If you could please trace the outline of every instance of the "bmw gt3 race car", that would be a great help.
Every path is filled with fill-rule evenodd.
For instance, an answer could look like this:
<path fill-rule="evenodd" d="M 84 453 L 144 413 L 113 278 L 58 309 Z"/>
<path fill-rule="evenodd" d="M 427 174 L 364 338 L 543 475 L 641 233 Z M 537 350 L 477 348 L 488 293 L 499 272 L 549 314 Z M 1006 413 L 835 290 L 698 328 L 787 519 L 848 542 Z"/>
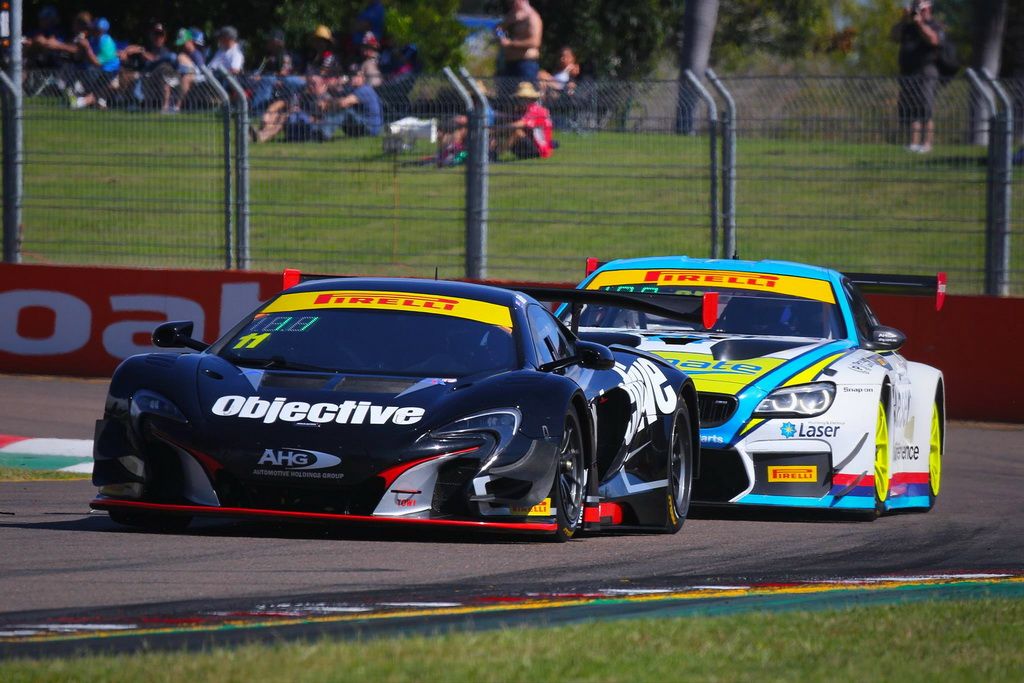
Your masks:
<path fill-rule="evenodd" d="M 191 322 L 165 322 L 152 335 L 158 347 L 189 347 L 198 353 L 152 353 L 127 358 L 112 376 L 104 417 L 96 427 L 93 480 L 100 492 L 91 505 L 122 524 L 162 529 L 184 528 L 195 515 L 445 526 L 542 533 L 564 541 L 581 529 L 638 528 L 676 532 L 690 507 L 692 460 L 699 447 L 696 391 L 692 381 L 667 361 L 634 348 L 610 348 L 576 339 L 547 309 L 520 293 L 481 285 L 427 280 L 321 278 L 300 282 L 296 271 L 286 271 L 286 288 L 211 346 L 191 338 Z"/>
<path fill-rule="evenodd" d="M 832 270 L 787 262 L 695 259 L 682 256 L 611 261 L 594 269 L 575 291 L 573 323 L 583 339 L 608 344 L 632 346 L 661 356 L 694 379 L 700 396 L 702 450 L 694 476 L 694 503 L 785 506 L 865 511 L 869 517 L 894 509 L 930 509 L 939 493 L 945 421 L 943 376 L 936 368 L 906 360 L 897 352 L 906 337 L 897 330 L 881 325 L 862 296 L 862 290 L 936 295 L 937 308 L 944 298 L 945 278 L 842 274 Z M 621 306 L 588 297 L 613 292 L 627 301 Z M 698 312 L 701 322 L 682 322 L 674 311 Z M 571 312 L 565 307 L 560 313 L 567 321 Z M 640 304 L 664 308 L 639 309 Z"/>

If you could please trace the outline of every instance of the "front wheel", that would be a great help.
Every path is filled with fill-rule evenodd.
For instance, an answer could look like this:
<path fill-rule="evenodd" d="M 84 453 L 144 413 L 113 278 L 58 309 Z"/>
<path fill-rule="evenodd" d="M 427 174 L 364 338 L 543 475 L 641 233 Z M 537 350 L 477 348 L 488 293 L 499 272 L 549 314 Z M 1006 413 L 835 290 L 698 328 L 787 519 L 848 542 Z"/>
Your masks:
<path fill-rule="evenodd" d="M 885 512 L 885 503 L 888 497 L 890 476 L 890 444 L 888 428 L 888 412 L 884 401 L 878 402 L 875 441 L 874 479 L 875 497 L 875 517 L 879 516 Z"/>
<path fill-rule="evenodd" d="M 672 437 L 668 453 L 666 499 L 667 518 L 663 531 L 670 534 L 678 532 L 682 527 L 688 513 L 692 488 L 692 466 L 693 460 L 691 423 L 685 406 L 675 414 Z"/>
<path fill-rule="evenodd" d="M 584 513 L 584 500 L 586 484 L 586 470 L 582 434 L 579 421 L 575 413 L 571 411 L 566 415 L 552 494 L 552 502 L 556 509 L 557 528 L 553 538 L 556 542 L 564 542 L 570 540 L 581 527 Z"/>
<path fill-rule="evenodd" d="M 944 444 L 944 437 L 941 420 L 940 406 L 938 400 L 934 405 L 930 424 L 929 455 L 928 463 L 929 473 L 929 510 L 933 507 L 940 490 L 941 478 L 941 463 Z"/>

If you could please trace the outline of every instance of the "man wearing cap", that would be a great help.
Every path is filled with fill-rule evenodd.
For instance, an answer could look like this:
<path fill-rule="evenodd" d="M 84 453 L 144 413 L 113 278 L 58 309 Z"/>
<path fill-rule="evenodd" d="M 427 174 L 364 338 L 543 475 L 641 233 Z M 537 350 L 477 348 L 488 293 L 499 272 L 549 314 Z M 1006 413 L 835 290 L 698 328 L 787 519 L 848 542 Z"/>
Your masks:
<path fill-rule="evenodd" d="M 899 42 L 900 92 L 898 110 L 901 123 L 910 126 L 911 140 L 907 150 L 918 153 L 931 152 L 934 135 L 933 106 L 939 79 L 938 63 L 940 47 L 945 37 L 941 24 L 934 18 L 931 0 L 915 0 L 910 6 L 904 9 L 903 19 L 893 27 L 892 38 Z"/>
<path fill-rule="evenodd" d="M 502 50 L 503 64 L 499 76 L 530 82 L 536 84 L 539 72 L 539 62 L 543 28 L 543 22 L 538 12 L 533 8 L 528 0 L 512 0 L 510 11 L 505 17 L 497 33 Z"/>
<path fill-rule="evenodd" d="M 533 158 L 548 158 L 553 154 L 554 145 L 552 136 L 553 124 L 549 111 L 539 103 L 540 93 L 529 81 L 522 81 L 515 92 L 516 104 L 516 113 L 520 115 L 517 120 L 503 127 L 503 139 L 502 151 L 511 151 L 518 159 Z"/>
<path fill-rule="evenodd" d="M 222 69 L 233 75 L 240 75 L 244 66 L 244 55 L 238 43 L 238 32 L 235 27 L 228 25 L 218 30 L 216 34 L 218 49 L 209 62 L 209 68 L 215 71 Z"/>
<path fill-rule="evenodd" d="M 180 77 L 177 102 L 171 106 L 170 100 L 172 83 L 167 83 L 165 87 L 164 110 L 179 111 L 186 98 L 189 91 L 200 74 L 200 70 L 205 64 L 205 58 L 202 52 L 195 43 L 195 37 L 189 28 L 181 28 L 177 33 L 174 45 L 178 48 L 177 61 L 177 70 Z"/>
<path fill-rule="evenodd" d="M 361 73 L 365 76 L 367 82 L 370 86 L 375 88 L 380 86 L 383 81 L 379 64 L 380 43 L 373 32 L 367 31 L 364 35 L 361 44 L 361 48 L 362 62 L 358 68 Z"/>
<path fill-rule="evenodd" d="M 90 79 L 90 92 L 78 97 L 72 97 L 71 108 L 81 108 L 94 105 L 105 108 L 112 89 L 116 85 L 120 64 L 115 43 L 109 34 L 110 26 L 108 19 L 100 17 L 94 20 L 90 27 L 87 39 L 77 38 L 84 64 L 99 70 L 96 78 Z"/>

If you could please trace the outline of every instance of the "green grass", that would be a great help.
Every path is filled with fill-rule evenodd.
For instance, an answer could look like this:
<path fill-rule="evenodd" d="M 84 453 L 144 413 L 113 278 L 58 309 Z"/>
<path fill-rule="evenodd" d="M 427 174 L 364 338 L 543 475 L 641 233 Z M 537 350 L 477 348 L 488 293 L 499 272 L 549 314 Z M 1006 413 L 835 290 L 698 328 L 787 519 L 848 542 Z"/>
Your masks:
<path fill-rule="evenodd" d="M 782 258 L 858 270 L 917 272 L 949 271 L 953 292 L 975 292 L 981 288 L 984 247 L 985 172 L 979 147 L 943 145 L 927 156 L 910 154 L 895 145 L 741 137 L 738 148 L 737 208 L 741 257 Z M 26 114 L 24 249 L 26 262 L 222 267 L 224 235 L 221 129 L 215 114 L 161 115 L 69 110 L 35 99 Z M 579 276 L 584 256 L 607 258 L 675 253 L 705 256 L 709 248 L 707 139 L 654 133 L 557 133 L 560 147 L 551 159 L 494 163 L 490 180 L 489 275 L 501 278 L 572 280 Z M 457 277 L 463 273 L 464 167 L 441 168 L 413 163 L 434 150 L 427 146 L 410 155 L 383 157 L 379 139 L 337 140 L 327 143 L 252 145 L 251 218 L 253 268 L 272 270 L 287 265 L 332 271 L 405 275 Z M 1023 280 L 1024 256 L 1018 248 L 1013 259 L 1017 280 Z"/>
<path fill-rule="evenodd" d="M 542 681 L 795 681 L 1019 681 L 1024 667 L 1024 600 L 982 599 L 973 601 L 911 603 L 820 612 L 755 613 L 723 617 L 616 621 L 571 626 L 348 642 L 330 641 L 249 646 L 196 653 L 151 653 L 131 655 L 0 662 L 0 679 L 7 681 L 193 681 Z"/>
<path fill-rule="evenodd" d="M 21 481 L 64 480 L 74 480 L 91 479 L 90 475 L 81 473 L 53 471 L 4 466 L 0 466 L 0 482 Z"/>

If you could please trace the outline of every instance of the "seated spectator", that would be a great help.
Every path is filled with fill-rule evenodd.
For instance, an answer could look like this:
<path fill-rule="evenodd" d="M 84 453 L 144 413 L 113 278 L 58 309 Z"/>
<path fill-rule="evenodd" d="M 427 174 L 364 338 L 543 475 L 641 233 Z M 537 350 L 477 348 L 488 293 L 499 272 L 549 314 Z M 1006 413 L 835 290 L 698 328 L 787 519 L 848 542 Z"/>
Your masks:
<path fill-rule="evenodd" d="M 252 108 L 254 112 L 262 112 L 275 97 L 285 97 L 302 89 L 306 84 L 302 77 L 295 75 L 298 71 L 298 58 L 286 48 L 284 31 L 274 28 L 268 35 L 266 43 L 266 54 L 256 72 L 249 80 L 253 91 L 252 100 Z"/>
<path fill-rule="evenodd" d="M 349 92 L 335 101 L 335 106 L 341 110 L 335 119 L 348 137 L 378 136 L 383 126 L 383 114 L 381 102 L 376 92 L 367 81 L 365 74 L 361 71 L 357 71 L 351 76 Z"/>
<path fill-rule="evenodd" d="M 312 57 L 307 61 L 306 74 L 328 77 L 338 75 L 340 67 L 335 50 L 333 34 L 326 25 L 318 25 L 311 36 Z"/>
<path fill-rule="evenodd" d="M 461 152 L 465 150 L 465 144 L 468 133 L 469 117 L 460 113 L 442 124 L 438 142 L 439 151 L 437 161 L 439 166 L 454 165 Z M 487 111 L 486 127 L 493 128 L 495 124 L 495 111 L 489 107 Z M 478 89 L 485 98 L 489 98 L 490 94 L 485 84 L 477 79 L 476 84 Z"/>
<path fill-rule="evenodd" d="M 498 151 L 511 151 L 518 159 L 533 158 L 549 158 L 552 154 L 555 146 L 552 137 L 553 124 L 549 111 L 538 102 L 540 94 L 530 82 L 524 81 L 519 84 L 515 94 L 518 119 L 499 128 L 500 139 L 497 147 Z"/>
<path fill-rule="evenodd" d="M 192 86 L 201 75 L 201 70 L 205 65 L 205 56 L 195 42 L 195 36 L 189 28 L 180 28 L 176 36 L 175 45 L 178 49 L 177 57 L 178 85 L 177 100 L 172 106 L 171 101 L 172 82 L 167 83 L 165 93 L 163 110 L 179 112 Z"/>
<path fill-rule="evenodd" d="M 76 37 L 84 65 L 96 71 L 88 80 L 88 92 L 82 96 L 72 97 L 71 102 L 72 108 L 81 108 L 95 105 L 101 108 L 106 108 L 112 88 L 116 88 L 120 63 L 115 43 L 109 34 L 110 24 L 106 18 L 97 18 L 91 25 L 87 40 Z"/>
<path fill-rule="evenodd" d="M 244 55 L 238 43 L 238 32 L 235 27 L 228 25 L 218 30 L 216 34 L 218 49 L 209 62 L 209 68 L 214 71 L 224 70 L 233 75 L 241 74 L 244 64 Z"/>
<path fill-rule="evenodd" d="M 286 142 L 322 141 L 329 140 L 337 128 L 337 124 L 331 124 L 327 119 L 333 103 L 333 96 L 329 89 L 327 79 L 320 76 L 308 76 L 306 80 L 306 87 L 303 92 L 294 94 L 289 100 L 279 99 L 269 105 L 262 117 L 260 129 L 250 128 L 250 135 L 254 143 L 268 142 L 284 130 Z"/>
<path fill-rule="evenodd" d="M 56 46 L 65 46 L 66 36 L 60 28 L 60 18 L 57 9 L 52 5 L 44 5 L 38 12 L 38 25 L 36 29 L 28 32 L 23 39 L 23 56 L 26 68 L 31 69 L 55 69 L 61 67 L 67 60 L 68 53 Z"/>
<path fill-rule="evenodd" d="M 374 33 L 368 31 L 363 37 L 361 45 L 361 54 L 362 62 L 357 68 L 364 76 L 367 82 L 370 86 L 375 88 L 380 86 L 383 80 L 379 63 L 380 44 Z"/>
<path fill-rule="evenodd" d="M 542 97 L 546 100 L 556 97 L 558 93 L 564 92 L 571 95 L 575 89 L 575 82 L 580 74 L 580 66 L 571 47 L 565 46 L 560 49 L 558 68 L 554 74 L 544 70 L 539 71 L 539 78 Z"/>
<path fill-rule="evenodd" d="M 167 36 L 163 23 L 158 22 L 153 24 L 148 32 L 145 46 L 133 44 L 126 47 L 118 54 L 127 71 L 122 76 L 122 86 L 127 92 L 131 92 L 138 103 L 159 100 L 165 110 L 167 105 L 168 81 L 175 81 L 177 77 L 177 56 L 166 46 Z"/>

